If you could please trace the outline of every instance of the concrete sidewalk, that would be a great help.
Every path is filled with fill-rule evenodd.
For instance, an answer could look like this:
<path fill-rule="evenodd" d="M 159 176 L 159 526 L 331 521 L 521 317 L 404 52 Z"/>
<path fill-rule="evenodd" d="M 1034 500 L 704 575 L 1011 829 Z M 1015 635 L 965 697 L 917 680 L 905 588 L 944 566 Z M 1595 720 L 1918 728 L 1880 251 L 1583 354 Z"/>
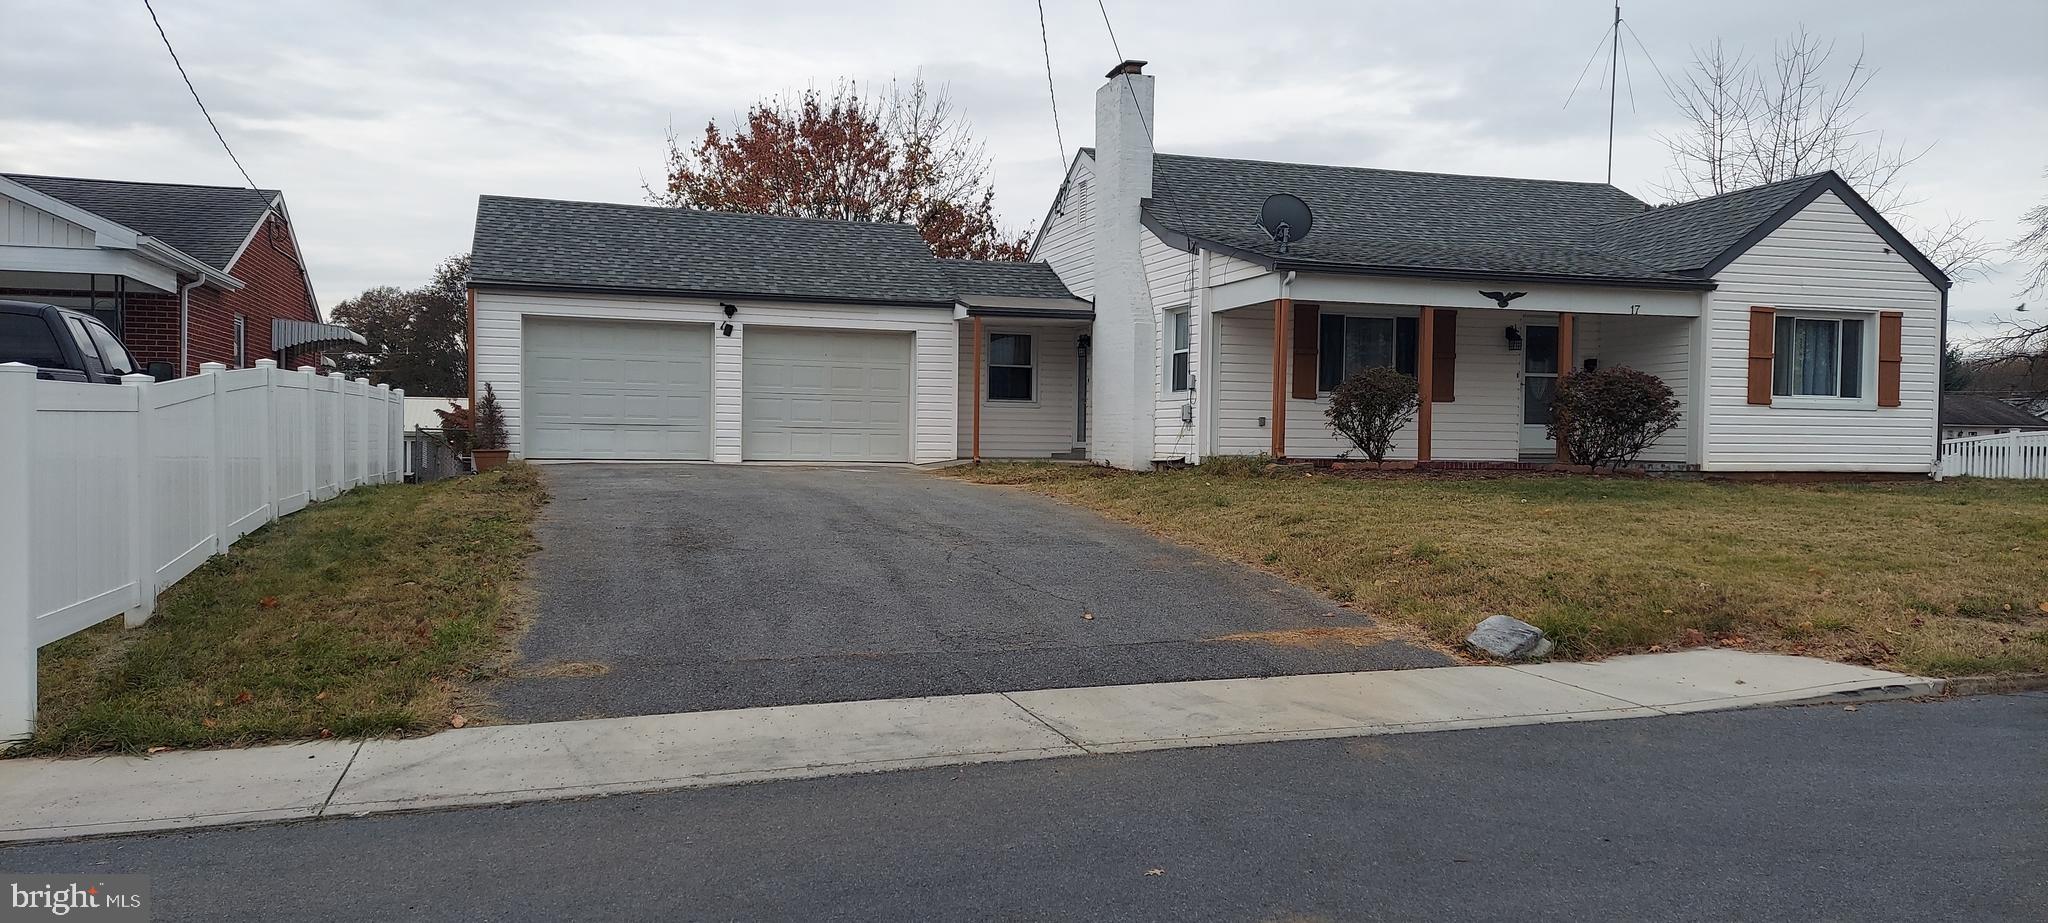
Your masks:
<path fill-rule="evenodd" d="M 1237 743 L 1637 717 L 1836 699 L 1898 698 L 1940 692 L 1941 681 L 1811 659 L 1709 649 L 1580 663 L 1463 667 L 1063 689 L 837 703 L 461 729 L 422 738 L 303 744 L 137 757 L 0 760 L 0 842 L 472 805 L 510 803 L 946 765 Z"/>

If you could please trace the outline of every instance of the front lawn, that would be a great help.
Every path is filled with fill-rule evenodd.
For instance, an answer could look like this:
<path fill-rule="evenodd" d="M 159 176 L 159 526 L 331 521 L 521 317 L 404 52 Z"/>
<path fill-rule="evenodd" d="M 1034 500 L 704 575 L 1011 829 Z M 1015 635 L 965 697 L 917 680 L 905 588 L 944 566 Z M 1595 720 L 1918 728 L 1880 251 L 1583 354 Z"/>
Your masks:
<path fill-rule="evenodd" d="M 1444 645 L 1458 647 L 1473 624 L 1489 613 L 1506 613 L 1534 622 L 1557 640 L 1561 657 L 1587 657 L 1709 643 L 1808 654 L 1937 676 L 2048 671 L 2048 483 L 2010 481 L 1817 485 L 1813 486 L 1567 477 L 1464 478 L 1405 476 L 1370 479 L 1266 470 L 1255 464 L 1225 462 L 1186 470 L 1141 474 L 1075 466 L 994 464 L 948 470 L 953 477 L 1044 492 L 1228 558 L 1273 570 L 1373 614 L 1419 626 Z"/>
<path fill-rule="evenodd" d="M 360 488 L 285 518 L 244 539 L 226 556 L 216 557 L 161 596 L 156 614 L 142 629 L 124 630 L 117 619 L 44 648 L 39 657 L 40 704 L 36 734 L 11 755 L 247 744 L 282 739 L 362 736 L 445 727 L 462 706 L 464 682 L 498 665 L 519 618 L 515 600 L 525 557 L 535 548 L 529 526 L 545 495 L 532 469 L 516 465 L 485 475 L 431 483 Z"/>

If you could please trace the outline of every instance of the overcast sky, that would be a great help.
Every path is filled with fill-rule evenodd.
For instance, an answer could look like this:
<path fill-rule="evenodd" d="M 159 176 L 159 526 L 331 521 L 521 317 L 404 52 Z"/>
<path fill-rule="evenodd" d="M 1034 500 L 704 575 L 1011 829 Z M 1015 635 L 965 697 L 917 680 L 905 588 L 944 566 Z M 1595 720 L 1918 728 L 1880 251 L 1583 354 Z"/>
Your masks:
<path fill-rule="evenodd" d="M 709 118 L 728 119 L 758 98 L 850 77 L 868 82 L 917 75 L 946 86 L 993 154 L 1000 212 L 1011 226 L 1031 225 L 1045 212 L 1061 171 L 1034 2 L 631 2 L 627 0 L 435 2 L 157 0 L 158 13 L 205 100 L 256 182 L 285 190 L 322 304 L 330 306 L 374 284 L 417 285 L 442 257 L 468 249 L 478 193 L 639 202 L 642 178 L 659 179 L 666 127 L 694 133 Z M 1612 13 L 1604 2 L 1108 2 L 1122 50 L 1158 77 L 1157 146 L 1171 152 L 1597 181 L 1604 171 L 1605 95 L 1585 89 L 1568 110 L 1561 107 Z M 1881 70 L 1866 94 L 1868 125 L 1930 152 L 1907 176 L 1916 219 L 1937 223 L 1947 213 L 1985 219 L 1988 236 L 2009 241 L 2023 210 L 2048 196 L 2047 3 L 1901 0 L 1660 2 L 1627 4 L 1624 13 L 1650 56 L 1634 50 L 1623 86 L 1615 183 L 1654 202 L 1668 162 L 1653 134 L 1677 127 L 1649 60 L 1676 75 L 1696 44 L 1716 37 L 1760 51 L 1798 24 L 1866 51 Z M 0 171 L 219 184 L 241 181 L 180 83 L 139 0 L 0 0 L 8 34 L 0 61 Z M 1116 57 L 1093 0 L 1044 0 L 1066 152 L 1092 141 L 1092 92 Z M 2014 304 L 2015 266 L 1956 289 L 1955 335 Z"/>

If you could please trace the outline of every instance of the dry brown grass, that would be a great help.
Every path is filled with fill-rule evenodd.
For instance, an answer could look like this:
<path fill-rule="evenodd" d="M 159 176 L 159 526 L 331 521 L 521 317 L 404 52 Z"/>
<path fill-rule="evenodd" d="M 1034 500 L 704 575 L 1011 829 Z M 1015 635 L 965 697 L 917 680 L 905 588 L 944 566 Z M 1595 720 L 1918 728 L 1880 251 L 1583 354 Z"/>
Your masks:
<path fill-rule="evenodd" d="M 1560 657 L 1588 657 L 1709 642 L 1822 656 L 1936 675 L 2048 671 L 2048 483 L 1993 482 L 1791 485 L 1578 478 L 1443 479 L 1416 477 L 1364 480 L 1292 473 L 1271 477 L 1252 464 L 1227 464 L 1145 475 L 1069 466 L 1004 464 L 951 469 L 950 476 L 1041 491 L 1223 556 L 1272 570 L 1372 614 L 1418 626 L 1439 643 L 1456 646 L 1478 618 L 1500 611 L 1535 622 L 1557 639 Z"/>
<path fill-rule="evenodd" d="M 138 630 L 121 629 L 118 619 L 44 648 L 40 653 L 38 722 L 34 736 L 15 753 L 59 753 L 232 745 L 286 739 L 416 732 L 446 726 L 454 713 L 480 705 L 470 683 L 503 668 L 524 618 L 519 602 L 525 557 L 536 547 L 529 526 L 546 495 L 533 469 L 517 464 L 488 474 L 422 485 L 388 485 L 358 489 L 268 525 L 162 594 L 155 617 Z"/>

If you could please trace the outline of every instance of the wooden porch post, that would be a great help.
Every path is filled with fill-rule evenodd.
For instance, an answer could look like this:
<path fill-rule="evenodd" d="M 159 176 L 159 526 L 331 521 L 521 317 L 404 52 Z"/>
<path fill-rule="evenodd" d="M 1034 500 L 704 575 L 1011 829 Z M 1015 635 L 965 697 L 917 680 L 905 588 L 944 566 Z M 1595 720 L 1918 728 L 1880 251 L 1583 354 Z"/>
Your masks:
<path fill-rule="evenodd" d="M 984 335 L 982 317 L 973 316 L 971 323 L 973 341 L 972 352 L 973 374 L 971 424 L 971 459 L 977 463 L 981 457 L 981 433 Z"/>
<path fill-rule="evenodd" d="M 1286 404 L 1288 389 L 1288 366 L 1290 319 L 1292 303 L 1290 298 L 1281 298 L 1274 301 L 1274 318 L 1272 364 L 1271 453 L 1276 459 L 1285 457 Z"/>
<path fill-rule="evenodd" d="M 1432 456 L 1433 412 L 1432 414 L 1435 371 L 1435 308 L 1426 306 L 1421 308 L 1419 321 L 1417 355 L 1418 402 L 1417 417 L 1417 463 L 1428 462 Z"/>
<path fill-rule="evenodd" d="M 1573 373 L 1575 364 L 1575 315 L 1570 313 L 1560 313 L 1557 318 L 1558 336 L 1557 344 L 1558 354 L 1558 373 L 1554 385 L 1561 386 L 1567 376 Z M 1556 457 L 1557 463 L 1568 464 L 1571 460 L 1566 438 L 1569 421 L 1560 420 L 1557 426 Z"/>

